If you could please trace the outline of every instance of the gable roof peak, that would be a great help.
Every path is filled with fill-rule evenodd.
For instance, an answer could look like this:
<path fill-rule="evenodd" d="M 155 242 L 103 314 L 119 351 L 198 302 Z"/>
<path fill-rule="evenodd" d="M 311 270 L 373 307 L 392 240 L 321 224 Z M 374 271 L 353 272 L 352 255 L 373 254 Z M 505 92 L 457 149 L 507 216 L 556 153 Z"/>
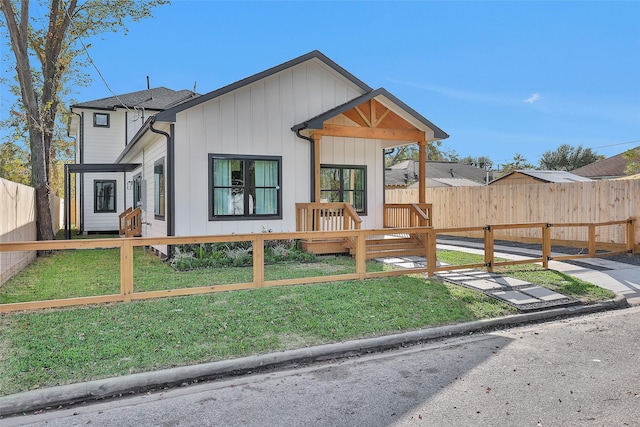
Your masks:
<path fill-rule="evenodd" d="M 156 120 L 172 122 L 175 121 L 175 115 L 179 112 L 220 96 L 275 74 L 303 63 L 315 59 L 319 60 L 342 76 L 365 92 L 369 92 L 373 89 L 318 50 L 314 50 L 310 52 L 271 68 L 240 80 L 200 96 L 196 99 L 191 100 L 169 109 L 157 115 Z"/>

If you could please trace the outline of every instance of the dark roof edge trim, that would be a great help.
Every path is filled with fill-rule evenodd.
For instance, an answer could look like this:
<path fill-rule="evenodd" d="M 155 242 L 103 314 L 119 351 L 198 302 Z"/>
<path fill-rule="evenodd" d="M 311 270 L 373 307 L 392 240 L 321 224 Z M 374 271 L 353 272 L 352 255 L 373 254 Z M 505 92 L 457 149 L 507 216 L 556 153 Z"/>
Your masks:
<path fill-rule="evenodd" d="M 96 164 L 89 164 L 86 163 L 82 164 L 67 164 L 65 165 L 70 173 L 79 173 L 102 172 L 130 172 L 142 166 L 140 163 L 125 163 L 103 164 L 104 163 Z"/>
<path fill-rule="evenodd" d="M 145 122 L 131 140 L 125 147 L 115 161 L 118 164 L 125 156 L 137 143 L 141 138 L 144 133 L 148 130 L 150 126 L 155 120 L 156 115 L 151 115 Z"/>
<path fill-rule="evenodd" d="M 363 90 L 368 92 L 373 89 L 367 85 L 345 69 L 317 50 L 315 50 L 306 54 L 236 82 L 213 91 L 169 109 L 158 114 L 156 119 L 157 121 L 174 122 L 177 113 L 245 86 L 315 58 L 318 59 Z"/>

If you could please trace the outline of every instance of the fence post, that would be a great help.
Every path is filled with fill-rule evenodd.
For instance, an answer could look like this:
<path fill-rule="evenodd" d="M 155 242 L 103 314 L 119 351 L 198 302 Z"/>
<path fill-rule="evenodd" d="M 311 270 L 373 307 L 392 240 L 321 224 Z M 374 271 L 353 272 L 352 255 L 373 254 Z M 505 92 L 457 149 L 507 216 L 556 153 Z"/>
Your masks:
<path fill-rule="evenodd" d="M 596 228 L 594 224 L 590 224 L 588 227 L 588 251 L 590 256 L 595 256 L 596 250 Z"/>
<path fill-rule="evenodd" d="M 635 219 L 631 218 L 627 220 L 627 228 L 626 226 L 627 233 L 627 237 L 626 246 L 627 250 L 630 254 L 634 254 L 636 253 L 635 249 L 635 245 L 634 238 L 635 240 L 634 225 Z"/>
<path fill-rule="evenodd" d="M 255 287 L 263 287 L 265 279 L 264 272 L 264 264 L 265 260 L 264 255 L 264 234 L 257 234 L 254 238 L 252 243 L 253 245 L 253 282 Z"/>
<path fill-rule="evenodd" d="M 494 254 L 494 234 L 491 225 L 484 226 L 484 256 L 485 266 L 488 272 L 493 272 Z"/>
<path fill-rule="evenodd" d="M 360 280 L 364 279 L 366 274 L 366 242 L 365 235 L 364 231 L 360 230 L 357 232 L 356 245 L 356 273 Z"/>
<path fill-rule="evenodd" d="M 130 302 L 133 291 L 133 243 L 131 238 L 124 238 L 120 247 L 120 270 L 121 292 L 122 298 L 124 302 Z"/>
<path fill-rule="evenodd" d="M 434 275 L 437 262 L 436 245 L 436 233 L 432 226 L 430 227 L 426 235 L 426 239 L 427 271 L 427 276 L 430 277 Z"/>
<path fill-rule="evenodd" d="M 551 259 L 551 230 L 552 224 L 546 224 L 542 229 L 542 257 L 543 259 L 542 264 L 543 268 L 548 269 L 549 260 Z"/>

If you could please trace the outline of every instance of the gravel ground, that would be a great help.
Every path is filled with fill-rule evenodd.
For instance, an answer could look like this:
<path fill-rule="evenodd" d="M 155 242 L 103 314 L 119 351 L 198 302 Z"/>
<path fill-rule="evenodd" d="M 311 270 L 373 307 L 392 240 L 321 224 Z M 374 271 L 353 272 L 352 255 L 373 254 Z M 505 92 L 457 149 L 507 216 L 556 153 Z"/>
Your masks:
<path fill-rule="evenodd" d="M 527 249 L 540 250 L 540 244 L 530 244 L 501 240 L 495 240 L 495 246 L 501 246 L 513 248 L 512 254 L 518 254 L 518 248 Z M 640 266 L 640 254 L 630 255 L 632 254 L 621 254 L 602 257 L 601 258 L 617 262 L 638 266 Z M 574 254 L 581 254 L 589 252 L 587 248 L 581 248 L 557 246 L 552 246 L 552 251 L 569 255 Z M 483 243 L 483 239 L 452 236 L 444 236 L 440 235 L 438 238 L 438 242 L 446 243 L 449 240 L 474 243 Z M 571 264 L 588 266 L 592 268 L 594 267 L 578 260 L 571 260 L 569 261 L 562 261 Z"/>

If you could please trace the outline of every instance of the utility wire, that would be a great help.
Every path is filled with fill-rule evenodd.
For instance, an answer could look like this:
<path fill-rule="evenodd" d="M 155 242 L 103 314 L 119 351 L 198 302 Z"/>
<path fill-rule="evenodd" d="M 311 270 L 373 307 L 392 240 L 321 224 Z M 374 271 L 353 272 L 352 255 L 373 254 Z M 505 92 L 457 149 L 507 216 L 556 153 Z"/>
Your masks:
<path fill-rule="evenodd" d="M 119 97 L 110 87 L 106 80 L 102 74 L 98 67 L 93 60 L 87 48 L 75 26 L 74 27 L 73 19 L 69 13 L 69 12 L 65 5 L 64 9 L 66 14 L 70 20 L 70 25 L 76 34 L 78 40 L 82 46 L 91 64 L 95 69 L 109 92 L 113 94 L 113 95 L 127 111 L 132 112 L 132 111 Z"/>

